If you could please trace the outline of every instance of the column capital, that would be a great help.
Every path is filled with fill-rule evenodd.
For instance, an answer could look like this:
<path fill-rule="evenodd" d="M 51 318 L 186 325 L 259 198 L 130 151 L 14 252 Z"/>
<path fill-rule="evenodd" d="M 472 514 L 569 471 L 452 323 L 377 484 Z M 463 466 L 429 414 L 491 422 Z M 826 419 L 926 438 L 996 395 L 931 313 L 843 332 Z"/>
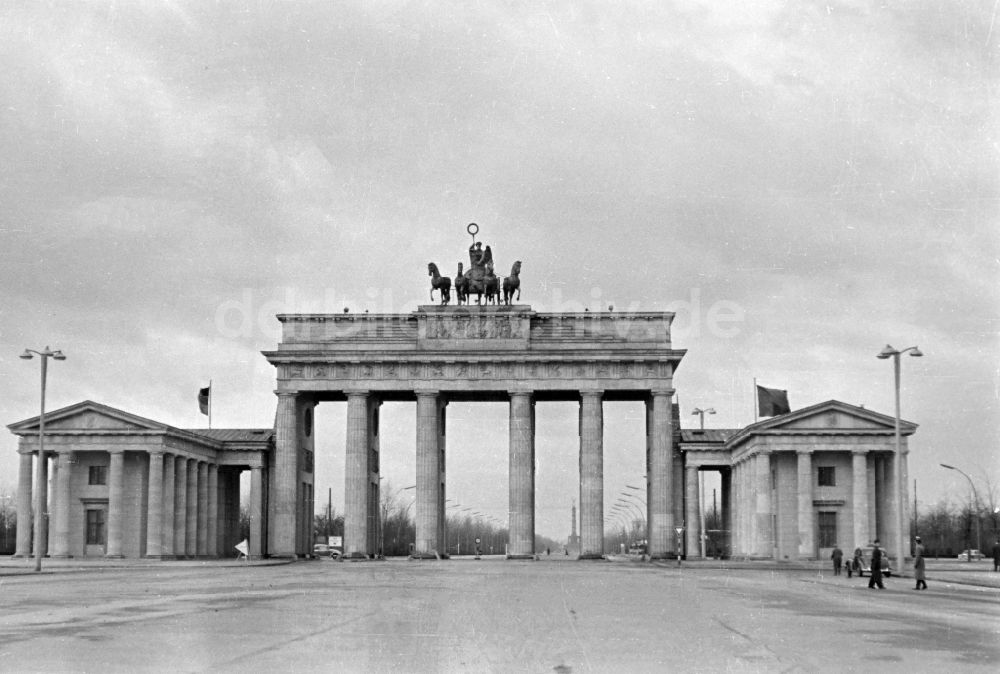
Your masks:
<path fill-rule="evenodd" d="M 521 397 L 526 396 L 531 396 L 535 393 L 534 389 L 511 389 L 507 392 L 511 398 L 517 396 Z"/>
<path fill-rule="evenodd" d="M 795 452 L 796 454 L 801 456 L 804 455 L 812 455 L 815 451 L 811 449 L 796 449 Z"/>
<path fill-rule="evenodd" d="M 579 391 L 581 398 L 598 398 L 602 397 L 605 391 L 602 389 L 580 389 Z"/>
<path fill-rule="evenodd" d="M 123 455 L 125 453 L 125 449 L 121 448 L 110 448 L 106 450 L 108 451 L 108 453 L 112 455 L 122 454 Z"/>
<path fill-rule="evenodd" d="M 299 395 L 300 391 L 291 391 L 275 390 L 274 392 L 279 398 L 288 397 L 295 397 Z"/>
<path fill-rule="evenodd" d="M 425 397 L 429 397 L 436 398 L 440 395 L 440 391 L 435 389 L 424 389 L 420 390 L 415 390 L 414 392 L 417 398 Z"/>
<path fill-rule="evenodd" d="M 346 389 L 342 392 L 350 399 L 367 398 L 371 393 L 369 389 Z"/>
<path fill-rule="evenodd" d="M 162 458 L 166 453 L 164 450 L 160 449 L 154 449 L 147 452 L 151 456 L 158 456 Z"/>
<path fill-rule="evenodd" d="M 674 388 L 657 388 L 650 390 L 650 394 L 654 397 L 658 397 L 665 396 L 671 399 L 676 392 Z"/>
<path fill-rule="evenodd" d="M 865 456 L 869 453 L 869 449 L 852 449 L 851 452 L 854 455 L 860 455 Z"/>

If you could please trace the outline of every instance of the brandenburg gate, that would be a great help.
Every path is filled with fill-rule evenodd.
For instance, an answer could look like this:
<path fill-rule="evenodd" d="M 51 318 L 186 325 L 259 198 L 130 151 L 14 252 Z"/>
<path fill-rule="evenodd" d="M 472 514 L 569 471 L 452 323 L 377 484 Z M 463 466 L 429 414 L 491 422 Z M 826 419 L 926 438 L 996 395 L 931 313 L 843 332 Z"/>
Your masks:
<path fill-rule="evenodd" d="M 520 261 L 516 261 L 502 284 L 495 274 L 492 248 L 474 240 L 480 228 L 474 223 L 466 227 L 473 240 L 468 250 L 470 267 L 466 275 L 460 262 L 454 284 L 458 304 L 450 307 L 451 279 L 441 276 L 435 263 L 428 264 L 432 295 L 439 290 L 441 304 L 421 306 L 410 314 L 282 314 L 282 342 L 264 357 L 277 369 L 275 453 L 269 484 L 268 548 L 274 556 L 310 554 L 313 504 L 313 410 L 321 400 L 347 400 L 344 553 L 347 558 L 365 558 L 378 553 L 379 470 L 379 408 L 383 401 L 416 400 L 416 529 L 414 557 L 446 557 L 446 409 L 449 401 L 506 401 L 509 405 L 509 559 L 534 557 L 535 403 L 541 400 L 575 401 L 579 403 L 581 558 L 600 558 L 603 554 L 603 400 L 640 400 L 646 403 L 646 466 L 649 554 L 655 558 L 674 553 L 674 521 L 680 521 L 674 463 L 681 464 L 673 446 L 672 376 L 685 352 L 671 348 L 670 329 L 674 314 L 659 312 L 617 314 L 613 312 L 540 313 L 513 301 L 520 296 Z"/>
<path fill-rule="evenodd" d="M 661 312 L 631 313 L 598 312 L 538 313 L 525 304 L 470 305 L 458 306 L 426 305 L 409 314 L 279 314 L 283 336 L 277 350 L 263 353 L 277 369 L 276 451 L 270 486 L 269 551 L 278 556 L 303 555 L 311 551 L 313 456 L 313 408 L 322 401 L 347 399 L 346 481 L 344 554 L 352 558 L 376 554 L 379 494 L 379 406 L 384 401 L 416 400 L 416 557 L 443 556 L 445 550 L 446 410 L 449 401 L 505 401 L 509 403 L 509 558 L 530 558 L 534 556 L 535 402 L 543 399 L 579 402 L 581 558 L 599 558 L 603 553 L 603 401 L 638 400 L 646 402 L 648 540 L 651 557 L 664 557 L 675 553 L 674 455 L 671 407 L 673 374 L 685 352 L 671 348 L 670 330 L 673 314 Z"/>

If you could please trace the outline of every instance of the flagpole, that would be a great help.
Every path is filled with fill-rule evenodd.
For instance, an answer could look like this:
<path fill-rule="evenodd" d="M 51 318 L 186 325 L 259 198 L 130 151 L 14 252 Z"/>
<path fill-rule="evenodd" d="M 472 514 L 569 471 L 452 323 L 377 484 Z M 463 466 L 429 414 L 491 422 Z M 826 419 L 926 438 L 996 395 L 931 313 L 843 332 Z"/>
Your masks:
<path fill-rule="evenodd" d="M 212 427 L 212 409 L 213 401 L 212 380 L 210 379 L 209 387 L 208 406 L 208 416 L 209 424 L 208 428 L 211 429 Z"/>
<path fill-rule="evenodd" d="M 752 403 L 754 408 L 754 423 L 758 422 L 758 407 L 759 409 L 758 399 L 757 380 L 754 376 L 753 381 L 754 386 L 753 389 Z"/>

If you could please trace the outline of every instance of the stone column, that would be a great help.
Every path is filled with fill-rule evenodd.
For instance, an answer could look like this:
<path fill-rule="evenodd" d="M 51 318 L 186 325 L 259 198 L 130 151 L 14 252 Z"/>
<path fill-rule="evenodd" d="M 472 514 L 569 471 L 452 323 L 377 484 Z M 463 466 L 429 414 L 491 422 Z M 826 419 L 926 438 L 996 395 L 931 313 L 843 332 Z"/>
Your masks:
<path fill-rule="evenodd" d="M 353 391 L 348 393 L 345 463 L 345 524 L 344 555 L 351 558 L 368 558 L 368 491 L 369 487 L 368 444 L 368 403 L 369 395 L 367 391 Z"/>
<path fill-rule="evenodd" d="M 885 487 L 886 507 L 885 512 L 888 517 L 884 520 L 886 535 L 881 538 L 881 546 L 886 555 L 891 553 L 895 556 L 897 538 L 900 534 L 899 529 L 897 492 L 899 487 L 896 462 L 894 453 L 889 453 L 885 461 Z"/>
<path fill-rule="evenodd" d="M 72 465 L 72 452 L 65 451 L 54 454 L 57 465 L 55 474 L 53 540 L 51 556 L 55 558 L 66 558 L 71 556 L 69 548 L 70 524 L 70 500 Z"/>
<path fill-rule="evenodd" d="M 432 558 L 445 551 L 438 537 L 440 529 L 440 488 L 439 415 L 438 393 L 434 391 L 417 391 L 416 425 L 416 529 L 415 556 Z"/>
<path fill-rule="evenodd" d="M 685 486 L 686 490 L 685 509 L 685 537 L 686 557 L 690 559 L 700 557 L 700 545 L 699 538 L 700 534 L 699 519 L 699 486 L 698 482 L 699 472 L 697 465 L 687 465 L 685 472 Z"/>
<path fill-rule="evenodd" d="M 208 540 L 207 536 L 208 530 L 208 466 L 206 462 L 197 462 L 197 482 L 198 486 L 197 495 L 198 504 L 197 509 L 196 548 L 196 556 L 204 558 L 207 554 Z"/>
<path fill-rule="evenodd" d="M 187 458 L 182 456 L 175 456 L 175 497 L 174 520 L 174 553 L 177 558 L 184 558 L 186 554 L 187 504 Z"/>
<path fill-rule="evenodd" d="M 438 440 L 437 444 L 439 456 L 438 523 L 438 532 L 437 536 L 442 554 L 446 555 L 448 546 L 447 531 L 446 500 L 446 419 L 447 401 L 439 396 L 438 403 Z M 485 544 L 483 549 L 488 549 Z"/>
<path fill-rule="evenodd" d="M 22 451 L 19 454 L 18 491 L 17 496 L 17 531 L 15 557 L 26 558 L 31 556 L 32 548 L 33 517 L 32 508 L 32 477 L 33 453 Z"/>
<path fill-rule="evenodd" d="M 867 468 L 867 450 L 855 450 L 852 454 L 852 496 L 853 526 L 852 531 L 853 539 L 849 547 L 852 548 L 865 546 L 870 539 L 869 532 L 869 513 L 868 504 L 869 498 Z"/>
<path fill-rule="evenodd" d="M 671 401 L 674 391 L 670 389 L 659 389 L 651 391 L 651 400 L 647 401 L 647 409 L 651 404 L 651 434 L 647 476 L 648 488 L 647 496 L 649 553 L 652 558 L 666 558 L 674 549 L 676 540 L 673 507 L 673 435 Z"/>
<path fill-rule="evenodd" d="M 276 557 L 296 558 L 298 495 L 298 396 L 296 392 L 277 392 L 278 399 L 276 419 L 275 446 L 275 457 L 272 480 L 273 488 L 270 495 L 273 517 L 269 531 L 271 554 Z M 352 513 L 345 507 L 345 528 L 347 527 L 346 518 Z M 350 448 L 350 425 L 348 431 L 348 444 Z M 349 401 L 349 425 L 350 423 L 350 399 Z"/>
<path fill-rule="evenodd" d="M 754 482 L 756 521 L 756 556 L 763 558 L 774 558 L 774 533 L 772 529 L 771 455 L 765 452 L 760 452 L 756 457 L 756 472 L 753 478 Z"/>
<path fill-rule="evenodd" d="M 263 479 L 261 466 L 252 466 L 251 471 L 249 512 L 250 518 L 250 538 L 249 542 L 250 556 L 260 558 L 263 554 L 263 548 L 262 543 L 264 514 L 263 509 Z"/>
<path fill-rule="evenodd" d="M 106 558 L 122 558 L 124 506 L 124 450 L 111 450 L 108 483 L 108 501 L 107 545 Z"/>
<path fill-rule="evenodd" d="M 509 545 L 507 557 L 511 559 L 534 559 L 534 430 L 532 424 L 532 393 L 525 391 L 511 391 L 510 396 L 509 419 Z"/>
<path fill-rule="evenodd" d="M 198 463 L 197 459 L 188 459 L 187 472 L 186 506 L 185 556 L 192 557 L 197 557 L 197 542 L 199 518 L 199 484 Z"/>
<path fill-rule="evenodd" d="M 42 557 L 47 556 L 48 552 L 49 534 L 49 514 L 50 510 L 48 489 L 49 477 L 49 460 L 50 452 L 46 452 L 44 460 L 39 459 L 41 463 L 40 471 L 41 475 L 40 483 L 35 485 L 36 492 L 35 497 L 40 502 L 39 512 L 36 512 L 36 517 L 41 517 L 41 532 L 40 541 L 35 542 L 36 549 L 39 545 Z"/>
<path fill-rule="evenodd" d="M 602 391 L 581 391 L 580 454 L 580 492 L 581 548 L 580 559 L 603 559 L 603 422 Z"/>
<path fill-rule="evenodd" d="M 149 453 L 147 520 L 146 543 L 146 557 L 157 558 L 162 558 L 163 524 L 163 469 L 164 465 L 163 452 L 155 451 Z"/>
<path fill-rule="evenodd" d="M 910 540 L 910 530 L 912 504 L 909 496 L 908 487 L 909 483 L 908 464 L 908 459 L 909 451 L 905 444 L 902 448 L 901 465 L 902 472 L 900 490 L 901 492 L 900 499 L 903 509 L 903 514 L 902 521 L 904 529 L 900 533 L 903 542 L 902 549 L 905 558 L 911 556 Z M 903 560 L 900 560 L 899 565 L 902 571 Z"/>
<path fill-rule="evenodd" d="M 733 493 L 732 494 L 733 486 L 732 469 L 722 472 L 720 495 L 723 528 L 725 532 L 723 552 L 723 556 L 732 556 L 734 550 L 733 545 L 734 540 L 733 533 L 732 513 Z"/>
<path fill-rule="evenodd" d="M 175 499 L 176 493 L 175 458 L 173 454 L 164 454 L 163 477 L 162 537 L 161 558 L 173 558 L 175 554 L 174 542 L 175 530 Z"/>
<path fill-rule="evenodd" d="M 812 559 L 816 556 L 813 507 L 813 487 L 811 451 L 797 451 L 797 474 L 798 520 L 799 539 L 798 554 L 800 559 Z"/>
<path fill-rule="evenodd" d="M 207 529 L 207 545 L 206 556 L 213 558 L 218 557 L 220 548 L 218 537 L 219 531 L 218 522 L 219 518 L 218 509 L 218 465 L 214 463 L 208 465 L 208 506 Z"/>

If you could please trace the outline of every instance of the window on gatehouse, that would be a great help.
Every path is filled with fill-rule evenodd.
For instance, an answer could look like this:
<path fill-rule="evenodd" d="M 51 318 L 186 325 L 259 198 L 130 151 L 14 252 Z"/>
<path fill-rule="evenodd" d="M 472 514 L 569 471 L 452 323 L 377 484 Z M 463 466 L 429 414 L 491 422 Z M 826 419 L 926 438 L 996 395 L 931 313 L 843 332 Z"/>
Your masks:
<path fill-rule="evenodd" d="M 819 525 L 819 548 L 828 548 L 836 546 L 837 540 L 837 529 L 836 512 L 824 512 L 822 511 L 818 513 Z"/>
<path fill-rule="evenodd" d="M 820 466 L 818 469 L 818 486 L 836 486 L 835 475 L 835 467 L 829 466 Z"/>
<path fill-rule="evenodd" d="M 89 466 L 88 479 L 88 485 L 107 485 L 107 466 L 101 465 L 93 465 Z"/>

